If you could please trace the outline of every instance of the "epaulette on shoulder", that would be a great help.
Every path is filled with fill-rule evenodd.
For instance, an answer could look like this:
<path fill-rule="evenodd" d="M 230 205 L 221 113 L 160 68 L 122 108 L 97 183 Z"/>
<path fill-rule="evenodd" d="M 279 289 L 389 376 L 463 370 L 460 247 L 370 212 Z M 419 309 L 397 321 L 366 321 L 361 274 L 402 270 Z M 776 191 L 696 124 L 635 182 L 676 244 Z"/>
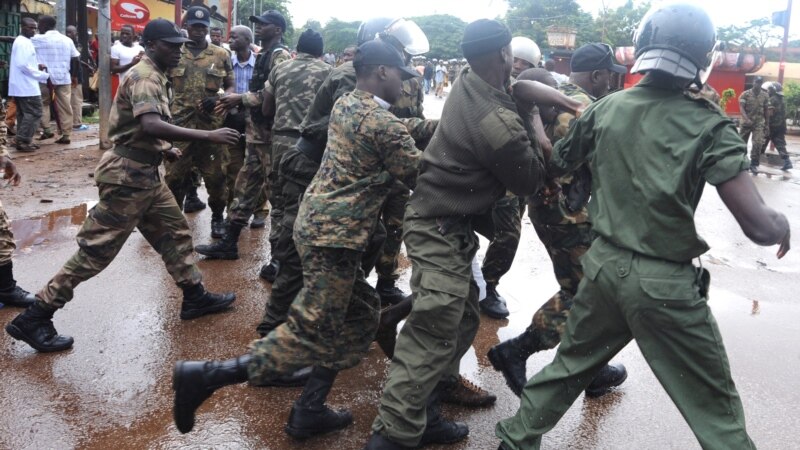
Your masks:
<path fill-rule="evenodd" d="M 704 106 L 710 110 L 717 112 L 722 114 L 722 110 L 720 109 L 719 105 L 704 96 L 700 92 L 696 92 L 686 89 L 683 92 L 684 97 L 694 102 Z"/>

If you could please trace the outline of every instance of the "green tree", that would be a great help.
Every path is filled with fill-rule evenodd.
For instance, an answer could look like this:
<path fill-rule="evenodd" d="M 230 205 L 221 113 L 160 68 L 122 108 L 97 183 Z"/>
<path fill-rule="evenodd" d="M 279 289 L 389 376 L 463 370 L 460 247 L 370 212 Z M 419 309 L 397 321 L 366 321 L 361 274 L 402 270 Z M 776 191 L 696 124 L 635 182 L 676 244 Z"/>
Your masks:
<path fill-rule="evenodd" d="M 649 0 L 636 2 L 629 0 L 623 5 L 615 9 L 606 8 L 604 3 L 604 9 L 600 11 L 595 21 L 597 32 L 600 36 L 600 41 L 615 47 L 633 46 L 633 35 L 643 17 L 650 8 L 651 4 Z"/>
<path fill-rule="evenodd" d="M 574 27 L 577 31 L 576 45 L 579 46 L 585 43 L 598 41 L 598 37 L 593 17 L 588 13 L 582 10 L 579 4 L 574 0 L 508 0 L 508 11 L 504 19 L 514 35 L 518 35 L 530 37 L 541 47 L 548 48 L 546 30 L 550 25 Z"/>
<path fill-rule="evenodd" d="M 337 53 L 341 52 L 347 47 L 357 44 L 357 35 L 360 21 L 348 22 L 343 21 L 333 18 L 325 24 L 322 30 L 324 44 L 326 51 L 331 51 Z"/>
<path fill-rule="evenodd" d="M 310 29 L 321 33 L 323 30 L 323 28 L 320 22 L 316 20 L 312 19 L 308 19 L 305 24 L 301 27 L 301 32 Z"/>
<path fill-rule="evenodd" d="M 798 110 L 800 110 L 800 84 L 790 81 L 785 83 L 783 91 L 784 93 L 784 102 L 785 102 L 787 118 L 791 118 L 793 124 L 797 124 L 797 120 Z"/>
<path fill-rule="evenodd" d="M 295 31 L 292 22 L 292 17 L 288 10 L 289 0 L 238 0 L 235 7 L 237 8 L 237 24 L 248 26 L 252 28 L 253 24 L 249 20 L 250 15 L 259 15 L 268 10 L 276 10 L 282 14 L 287 24 L 286 30 L 284 30 L 284 42 L 291 46 L 295 41 Z"/>
<path fill-rule="evenodd" d="M 717 33 L 717 38 L 728 43 L 732 49 L 742 51 L 753 51 L 759 54 L 764 54 L 765 48 L 770 45 L 778 45 L 782 37 L 781 27 L 772 26 L 770 18 L 765 18 L 754 19 L 743 25 L 732 25 L 718 28 Z"/>
<path fill-rule="evenodd" d="M 460 42 L 467 24 L 462 20 L 455 16 L 444 14 L 424 16 L 410 18 L 421 28 L 426 35 L 430 44 L 430 50 L 425 56 L 429 58 L 445 59 L 460 58 L 463 56 L 460 48 Z"/>

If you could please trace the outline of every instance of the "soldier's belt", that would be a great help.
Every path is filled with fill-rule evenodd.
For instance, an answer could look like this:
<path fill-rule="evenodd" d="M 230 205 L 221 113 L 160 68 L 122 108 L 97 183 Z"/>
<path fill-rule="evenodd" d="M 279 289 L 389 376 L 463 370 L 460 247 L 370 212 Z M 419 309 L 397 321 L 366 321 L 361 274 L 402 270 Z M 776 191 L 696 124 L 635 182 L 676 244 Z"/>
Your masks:
<path fill-rule="evenodd" d="M 134 148 L 122 145 L 114 145 L 113 152 L 118 155 L 143 164 L 157 166 L 163 161 L 163 155 L 160 151 L 156 152 L 151 150 L 146 150 Z"/>

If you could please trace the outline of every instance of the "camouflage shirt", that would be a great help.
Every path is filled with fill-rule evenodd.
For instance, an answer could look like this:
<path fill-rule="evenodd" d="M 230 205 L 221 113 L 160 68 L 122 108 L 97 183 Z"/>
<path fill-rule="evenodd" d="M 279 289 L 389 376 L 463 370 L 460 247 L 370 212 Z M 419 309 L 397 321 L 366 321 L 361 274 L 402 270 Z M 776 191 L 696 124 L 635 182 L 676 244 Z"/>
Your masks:
<path fill-rule="evenodd" d="M 150 113 L 159 114 L 164 121 L 171 121 L 170 106 L 172 98 L 172 89 L 165 73 L 161 71 L 149 57 L 144 56 L 140 62 L 129 70 L 118 89 L 110 114 L 110 138 L 116 146 L 123 146 L 146 151 L 161 152 L 172 148 L 172 143 L 146 134 L 138 119 L 139 116 Z M 157 165 L 143 164 L 118 155 L 112 149 L 104 153 L 96 169 L 94 178 L 96 182 L 148 189 L 158 186 L 161 181 Z"/>
<path fill-rule="evenodd" d="M 329 117 L 336 100 L 346 93 L 352 92 L 355 88 L 356 78 L 352 60 L 335 68 L 329 75 L 320 87 L 300 127 L 301 134 L 306 139 L 324 148 L 327 137 Z"/>
<path fill-rule="evenodd" d="M 769 97 L 770 115 L 769 124 L 770 128 L 780 128 L 786 126 L 786 117 L 784 97 L 776 94 Z"/>
<path fill-rule="evenodd" d="M 768 93 L 763 89 L 756 93 L 752 88 L 742 93 L 740 97 L 740 104 L 743 104 L 745 113 L 750 120 L 755 123 L 764 123 L 766 119 L 765 115 L 765 111 L 769 104 Z"/>
<path fill-rule="evenodd" d="M 332 70 L 331 66 L 309 54 L 299 53 L 297 58 L 279 66 L 270 72 L 269 79 L 265 90 L 274 96 L 276 108 L 272 131 L 299 131 L 300 125 L 320 86 Z"/>
<path fill-rule="evenodd" d="M 402 94 L 398 100 L 393 104 L 389 111 L 399 118 L 409 118 L 414 117 L 424 119 L 423 110 L 424 93 L 420 85 L 421 77 L 415 77 L 403 82 Z"/>
<path fill-rule="evenodd" d="M 245 115 L 246 119 L 246 143 L 265 144 L 270 142 L 269 128 L 267 123 L 255 123 L 253 120 L 253 110 L 260 111 L 263 103 L 263 87 L 255 91 L 242 94 L 242 103 L 247 110 Z M 278 45 L 269 50 L 270 57 L 268 73 L 259 75 L 267 80 L 272 71 L 279 65 L 284 62 L 291 60 L 291 55 L 284 46 Z M 258 76 L 255 72 L 259 66 L 257 61 L 253 76 Z M 263 53 L 260 58 L 267 57 Z M 259 117 L 262 117 L 259 113 Z"/>
<path fill-rule="evenodd" d="M 565 194 L 569 192 L 577 178 L 574 172 L 561 177 L 556 180 L 562 189 L 558 196 L 558 201 L 550 204 L 544 204 L 534 199 L 535 208 L 532 208 L 531 213 L 537 223 L 542 224 L 555 225 L 584 223 L 588 221 L 588 212 L 585 205 L 574 212 L 567 205 L 567 198 Z M 566 112 L 560 112 L 552 125 L 552 145 L 567 135 L 576 118 L 573 114 Z M 593 103 L 595 98 L 578 86 L 570 83 L 562 83 L 559 87 L 559 91 L 565 95 L 586 105 Z M 583 170 L 586 170 L 584 165 Z"/>
<path fill-rule="evenodd" d="M 294 239 L 297 244 L 323 247 L 346 248 L 364 252 L 378 219 L 379 213 L 395 179 L 409 186 L 414 185 L 422 152 L 415 148 L 415 138 L 432 136 L 438 122 L 418 119 L 399 119 L 381 106 L 370 93 L 357 90 L 338 99 L 332 111 L 327 145 L 320 168 L 307 189 L 299 209 L 294 229 Z"/>
<path fill-rule="evenodd" d="M 197 106 L 199 101 L 206 97 L 217 96 L 219 91 L 223 88 L 225 79 L 231 80 L 229 85 L 233 85 L 233 71 L 231 59 L 227 51 L 220 47 L 210 44 L 196 56 L 186 47 L 192 44 L 187 42 L 182 49 L 182 56 L 178 66 L 170 70 L 170 77 L 172 81 L 175 97 L 171 109 L 175 125 L 188 128 L 207 130 L 213 130 L 219 128 L 222 123 L 222 117 L 205 113 Z"/>
<path fill-rule="evenodd" d="M 7 126 L 4 119 L 6 114 L 5 105 L 0 97 L 0 115 L 2 115 L 3 120 L 0 120 L 0 157 L 9 156 L 9 153 L 7 147 Z"/>

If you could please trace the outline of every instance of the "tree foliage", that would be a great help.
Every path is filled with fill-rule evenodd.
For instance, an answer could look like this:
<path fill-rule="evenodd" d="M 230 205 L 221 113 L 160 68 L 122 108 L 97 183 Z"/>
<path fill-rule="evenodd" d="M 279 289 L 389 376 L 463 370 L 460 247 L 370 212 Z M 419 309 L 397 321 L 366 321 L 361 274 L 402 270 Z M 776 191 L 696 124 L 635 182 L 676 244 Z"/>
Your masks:
<path fill-rule="evenodd" d="M 357 43 L 357 35 L 360 21 L 346 22 L 333 18 L 322 29 L 324 44 L 326 51 L 331 51 L 337 53 L 341 53 L 344 49 Z"/>
<path fill-rule="evenodd" d="M 765 17 L 764 18 L 754 19 L 743 25 L 732 25 L 718 28 L 717 33 L 717 38 L 721 41 L 726 41 L 733 50 L 744 51 L 752 51 L 763 54 L 767 46 L 776 45 L 780 43 L 782 36 L 781 28 L 771 24 L 771 20 Z"/>
<path fill-rule="evenodd" d="M 460 42 L 467 24 L 462 20 L 455 16 L 443 14 L 435 15 L 415 17 L 411 18 L 423 31 L 426 35 L 430 44 L 430 50 L 425 56 L 429 58 L 445 59 L 458 58 L 462 58 L 462 53 L 460 47 Z"/>
<path fill-rule="evenodd" d="M 790 81 L 785 83 L 783 91 L 784 93 L 784 102 L 785 102 L 787 118 L 792 118 L 793 123 L 796 124 L 796 119 L 798 112 L 800 109 L 800 84 Z"/>
<path fill-rule="evenodd" d="M 595 22 L 600 41 L 615 47 L 633 46 L 632 38 L 634 33 L 646 12 L 650 9 L 651 5 L 650 1 L 634 2 L 633 0 L 629 0 L 623 5 L 614 9 L 605 8 L 601 10 Z"/>
<path fill-rule="evenodd" d="M 547 47 L 546 29 L 550 26 L 562 26 L 575 28 L 577 32 L 576 44 L 581 45 L 588 42 L 597 41 L 597 36 L 593 17 L 588 13 L 582 10 L 579 4 L 574 0 L 508 0 L 509 8 L 505 18 L 506 23 L 514 35 L 529 37 L 542 47 Z"/>
<path fill-rule="evenodd" d="M 259 15 L 268 10 L 277 10 L 282 14 L 287 24 L 286 30 L 284 30 L 284 41 L 290 46 L 294 44 L 295 40 L 295 32 L 291 15 L 288 10 L 289 0 L 238 0 L 236 4 L 237 12 L 237 25 L 244 25 L 252 28 L 253 24 L 249 21 L 250 15 Z"/>

